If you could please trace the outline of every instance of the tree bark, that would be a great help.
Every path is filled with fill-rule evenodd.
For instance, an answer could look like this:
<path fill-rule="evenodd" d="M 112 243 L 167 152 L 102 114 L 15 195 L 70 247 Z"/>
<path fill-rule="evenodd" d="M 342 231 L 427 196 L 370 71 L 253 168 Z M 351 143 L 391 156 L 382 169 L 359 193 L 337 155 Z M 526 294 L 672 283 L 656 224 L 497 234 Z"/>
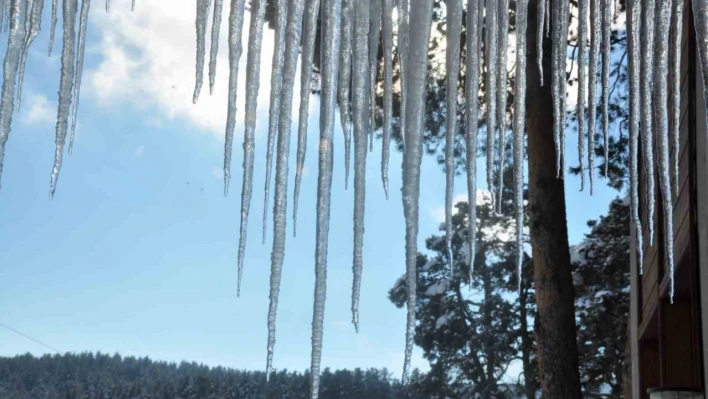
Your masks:
<path fill-rule="evenodd" d="M 574 304 L 574 292 L 569 251 L 564 190 L 564 180 L 556 178 L 556 157 L 552 131 L 553 127 L 551 79 L 551 40 L 544 37 L 543 51 L 544 86 L 540 86 L 540 76 L 536 62 L 536 1 L 529 3 L 529 21 L 527 33 L 527 55 L 530 61 L 527 65 L 527 97 L 528 175 L 529 211 L 530 233 L 533 252 L 534 273 L 537 307 L 537 322 L 535 326 L 538 350 L 539 376 L 543 399 L 581 399 L 581 388 L 579 375 Z"/>

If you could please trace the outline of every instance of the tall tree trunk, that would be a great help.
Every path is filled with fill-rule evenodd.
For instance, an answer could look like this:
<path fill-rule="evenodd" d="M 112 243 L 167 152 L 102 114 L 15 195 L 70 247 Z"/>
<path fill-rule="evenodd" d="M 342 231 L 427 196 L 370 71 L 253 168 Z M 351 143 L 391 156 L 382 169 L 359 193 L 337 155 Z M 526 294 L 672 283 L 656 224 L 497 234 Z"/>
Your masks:
<path fill-rule="evenodd" d="M 522 361 L 524 377 L 524 388 L 527 399 L 535 399 L 535 395 L 537 390 L 536 379 L 532 374 L 531 365 L 531 361 L 532 341 L 528 329 L 528 316 L 527 307 L 528 287 L 524 287 L 519 296 L 520 314 L 520 325 L 521 343 Z"/>
<path fill-rule="evenodd" d="M 527 62 L 528 89 L 527 94 L 528 175 L 530 233 L 533 252 L 534 278 L 537 306 L 537 322 L 535 326 L 538 350 L 539 378 L 544 399 L 581 399 L 574 307 L 574 293 L 569 252 L 564 189 L 564 180 L 556 178 L 556 157 L 552 131 L 553 127 L 551 79 L 551 40 L 545 37 L 543 47 L 544 86 L 540 86 L 540 75 L 535 61 Z M 529 3 L 529 27 L 527 31 L 528 55 L 530 60 L 536 60 L 536 1 Z"/>

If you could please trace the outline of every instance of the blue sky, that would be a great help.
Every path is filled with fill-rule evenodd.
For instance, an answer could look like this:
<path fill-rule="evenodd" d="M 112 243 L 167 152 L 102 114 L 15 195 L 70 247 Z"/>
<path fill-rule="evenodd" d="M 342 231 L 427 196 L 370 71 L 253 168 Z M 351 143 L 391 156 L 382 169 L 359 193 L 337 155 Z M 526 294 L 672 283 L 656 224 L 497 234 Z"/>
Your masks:
<path fill-rule="evenodd" d="M 242 295 L 236 298 L 236 262 L 240 202 L 243 116 L 240 111 L 233 157 L 230 197 L 223 197 L 223 130 L 226 110 L 227 56 L 225 20 L 215 94 L 209 97 L 206 82 L 198 105 L 191 102 L 194 79 L 194 1 L 152 2 L 138 0 L 135 13 L 129 13 L 129 0 L 113 1 L 111 13 L 107 15 L 100 0 L 91 9 L 77 136 L 73 156 L 66 156 L 55 200 L 48 200 L 49 178 L 53 160 L 60 43 L 51 58 L 46 57 L 49 9 L 45 9 L 44 29 L 31 50 L 25 83 L 23 108 L 15 115 L 6 153 L 0 203 L 0 321 L 63 351 L 100 351 L 172 361 L 186 360 L 239 368 L 264 369 L 272 220 L 268 219 L 268 242 L 261 246 L 266 120 L 273 31 L 265 29 L 253 195 Z M 387 301 L 387 291 L 404 271 L 404 226 L 399 192 L 401 155 L 391 154 L 391 200 L 385 199 L 380 179 L 380 141 L 367 160 L 366 223 L 360 333 L 356 335 L 350 321 L 353 190 L 344 191 L 342 134 L 337 121 L 323 365 L 331 368 L 386 367 L 399 376 L 403 361 L 405 312 Z M 291 237 L 291 197 L 288 203 L 288 237 L 279 308 L 275 368 L 301 370 L 309 367 L 310 330 L 314 282 L 314 251 L 318 118 L 318 100 L 310 101 L 310 127 L 306 171 L 302 185 L 297 238 Z M 599 182 L 593 197 L 579 191 L 579 179 L 567 178 L 568 219 L 571 244 L 579 241 L 587 230 L 585 222 L 606 212 L 608 201 L 618 194 Z M 438 231 L 444 197 L 443 173 L 432 157 L 423 162 L 419 246 L 423 248 L 425 238 Z M 0 328 L 0 356 L 29 352 L 38 355 L 49 350 L 6 329 Z M 425 368 L 427 364 L 416 348 L 413 366 Z M 243 109 L 244 72 L 239 80 L 239 110 Z M 463 178 L 456 180 L 455 194 L 467 192 Z M 568 157 L 576 156 L 573 144 L 568 143 Z M 292 195 L 294 165 L 288 187 Z M 239 70 L 245 71 L 245 52 Z M 294 162 L 295 139 L 290 148 Z M 61 18 L 57 37 L 61 38 Z"/>

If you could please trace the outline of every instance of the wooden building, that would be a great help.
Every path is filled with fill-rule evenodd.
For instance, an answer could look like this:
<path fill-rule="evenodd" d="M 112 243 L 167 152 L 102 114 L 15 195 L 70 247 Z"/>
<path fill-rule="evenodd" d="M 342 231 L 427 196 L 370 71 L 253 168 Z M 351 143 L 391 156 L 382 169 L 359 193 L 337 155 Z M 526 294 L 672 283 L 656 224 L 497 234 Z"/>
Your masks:
<path fill-rule="evenodd" d="M 681 92 L 681 104 L 678 197 L 673 198 L 673 230 L 675 266 L 675 302 L 670 304 L 668 267 L 664 254 L 663 212 L 657 175 L 653 246 L 649 245 L 645 199 L 646 190 L 642 164 L 640 159 L 640 213 L 643 224 L 643 273 L 639 273 L 634 235 L 635 229 L 632 225 L 630 329 L 632 360 L 632 398 L 648 398 L 647 389 L 657 387 L 676 387 L 702 390 L 706 398 L 707 369 L 705 365 L 708 346 L 708 142 L 706 138 L 706 117 L 700 63 L 697 51 L 691 1 L 685 3 L 681 55 Z"/>

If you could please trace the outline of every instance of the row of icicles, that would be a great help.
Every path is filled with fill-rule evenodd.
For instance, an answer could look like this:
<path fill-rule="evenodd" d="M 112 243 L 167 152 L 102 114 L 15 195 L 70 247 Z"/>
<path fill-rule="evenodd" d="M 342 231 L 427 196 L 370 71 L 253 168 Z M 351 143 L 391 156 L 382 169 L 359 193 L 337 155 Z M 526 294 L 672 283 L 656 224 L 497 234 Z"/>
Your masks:
<path fill-rule="evenodd" d="M 400 122 L 404 147 L 402 195 L 406 228 L 407 325 L 403 379 L 408 380 L 415 322 L 417 237 L 428 52 L 432 22 L 433 0 L 351 0 L 289 0 L 271 0 L 276 2 L 275 44 L 272 65 L 264 202 L 268 203 L 273 161 L 275 156 L 274 231 L 268 323 L 268 371 L 272 370 L 275 336 L 275 320 L 284 254 L 290 138 L 295 70 L 302 49 L 295 192 L 293 218 L 295 225 L 306 144 L 308 107 L 318 20 L 321 20 L 321 95 L 315 267 L 316 275 L 312 339 L 311 398 L 318 396 L 325 295 L 335 112 L 339 108 L 345 148 L 345 177 L 348 182 L 352 133 L 354 141 L 354 246 L 352 303 L 353 323 L 358 331 L 358 309 L 362 264 L 367 144 L 373 140 L 378 44 L 383 44 L 383 146 L 381 177 L 388 197 L 388 166 L 393 114 L 394 36 L 400 79 Z M 642 222 L 639 216 L 638 145 L 641 137 L 646 179 L 646 207 L 650 244 L 653 240 L 654 178 L 654 153 L 657 157 L 665 231 L 672 232 L 672 199 L 677 193 L 680 92 L 667 87 L 679 87 L 683 0 L 628 0 L 627 44 L 630 97 L 630 195 L 640 263 L 642 258 Z M 466 70 L 469 75 L 465 89 L 466 154 L 476 154 L 478 143 L 480 77 L 485 79 L 487 142 L 487 185 L 501 212 L 502 179 L 494 180 L 495 158 L 503 168 L 506 122 L 507 44 L 509 28 L 509 0 L 467 0 Z M 588 71 L 579 67 L 578 109 L 578 149 L 581 171 L 587 169 L 591 193 L 593 184 L 598 62 L 601 57 L 601 108 L 606 166 L 608 157 L 611 0 L 578 0 L 578 19 L 579 65 L 585 65 L 589 39 Z M 9 33 L 0 103 L 0 174 L 15 105 L 19 108 L 27 51 L 40 30 L 44 0 L 0 0 L 0 25 Z M 74 136 L 90 0 L 82 0 L 76 37 L 78 0 L 62 0 L 63 37 L 55 161 L 51 176 L 50 199 L 54 195 L 70 121 L 70 154 Z M 568 0 L 537 0 L 537 38 L 550 37 L 552 45 L 553 136 L 555 141 L 558 177 L 563 178 L 565 163 L 566 68 L 570 9 Z M 244 162 L 238 266 L 239 290 L 244 258 L 247 226 L 252 191 L 254 136 L 262 41 L 266 6 L 265 0 L 251 0 L 245 94 Z M 447 255 L 452 269 L 451 233 L 454 139 L 456 120 L 463 8 L 462 0 L 447 0 L 446 42 L 447 102 L 445 166 L 447 187 L 445 201 Z M 518 266 L 522 258 L 524 128 L 526 76 L 526 40 L 528 0 L 516 0 L 516 64 L 512 128 L 513 136 L 514 193 Z M 224 168 L 227 193 L 235 123 L 238 67 L 242 46 L 245 0 L 231 0 L 228 40 L 230 70 Z M 195 103 L 201 90 L 206 50 L 206 30 L 212 0 L 196 0 L 197 64 Z M 694 0 L 693 7 L 697 43 L 705 82 L 708 68 L 708 0 Z M 470 260 L 474 258 L 476 236 L 476 164 L 473 156 L 467 156 Z M 213 0 L 213 21 L 209 73 L 210 91 L 214 85 L 223 0 Z M 673 299 L 673 239 L 667 233 L 665 247 L 671 278 L 670 292 Z M 52 0 L 50 54 L 57 20 L 58 0 Z M 537 40 L 538 69 L 542 68 L 542 40 Z"/>

